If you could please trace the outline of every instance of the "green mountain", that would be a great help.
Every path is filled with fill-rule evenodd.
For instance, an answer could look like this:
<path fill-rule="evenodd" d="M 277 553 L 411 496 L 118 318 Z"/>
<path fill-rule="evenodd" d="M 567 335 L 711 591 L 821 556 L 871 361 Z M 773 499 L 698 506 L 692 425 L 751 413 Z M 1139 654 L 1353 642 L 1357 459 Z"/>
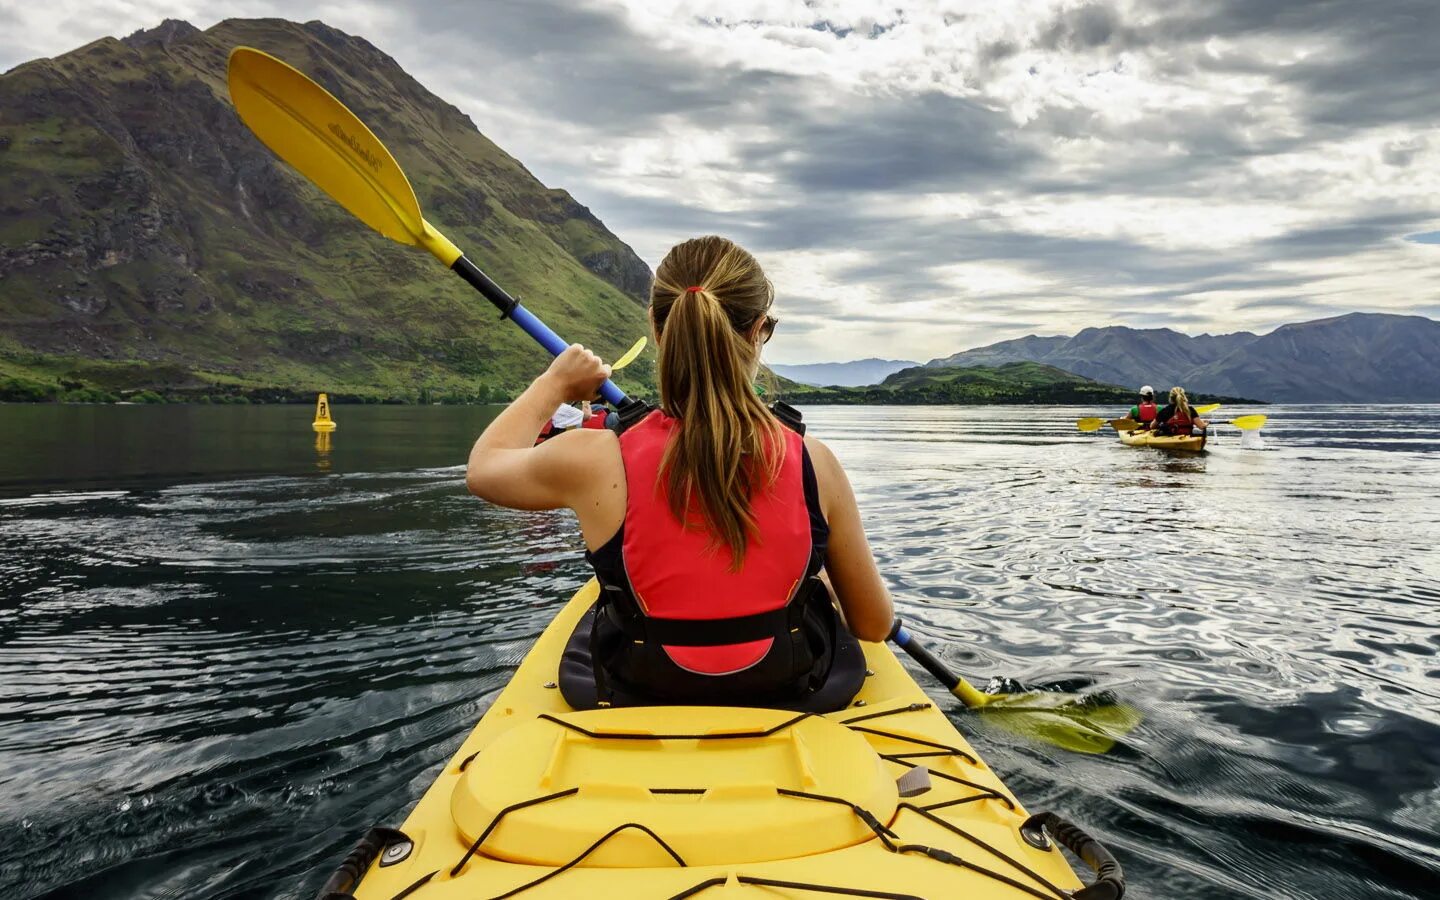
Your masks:
<path fill-rule="evenodd" d="M 467 116 L 423 87 L 371 43 L 319 23 L 232 19 L 203 32 L 176 20 L 120 40 L 107 37 L 56 58 L 31 61 L 0 76 L 0 399 L 91 388 L 112 391 L 151 389 L 177 396 L 307 397 L 320 390 L 366 399 L 498 399 L 525 385 L 547 362 L 544 352 L 429 256 L 375 235 L 272 154 L 237 120 L 224 82 L 228 54 L 238 44 L 270 51 L 316 79 L 371 125 L 407 171 L 427 216 L 491 275 L 564 336 L 615 357 L 646 330 L 645 303 L 650 274 L 645 264 L 567 192 L 546 187 L 477 129 Z M 646 392 L 654 376 L 652 356 L 626 369 L 624 386 Z"/>
<path fill-rule="evenodd" d="M 1127 406 L 1136 399 L 1133 389 L 1100 382 L 1050 366 L 1029 362 L 1013 362 L 997 366 L 945 367 L 917 366 L 894 373 L 877 386 L 850 388 L 832 387 L 813 389 L 792 385 L 786 396 L 795 403 L 812 404 L 834 403 L 847 404 L 1083 404 Z M 1211 402 L 1234 398 L 1204 398 Z"/>

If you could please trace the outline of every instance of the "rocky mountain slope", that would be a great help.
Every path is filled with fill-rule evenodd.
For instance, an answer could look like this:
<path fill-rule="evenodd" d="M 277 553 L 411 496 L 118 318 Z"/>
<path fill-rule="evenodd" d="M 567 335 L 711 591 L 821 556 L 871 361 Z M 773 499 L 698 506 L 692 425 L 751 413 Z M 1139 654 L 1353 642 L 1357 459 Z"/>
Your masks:
<path fill-rule="evenodd" d="M 1095 379 L 1136 388 L 1148 382 L 1161 392 L 1178 383 L 1192 392 L 1246 396 L 1281 402 L 1435 402 L 1440 396 L 1440 322 L 1417 316 L 1354 313 L 1349 315 L 1284 326 L 1262 337 L 1246 332 L 1191 337 L 1169 329 L 1087 328 L 1073 336 L 1027 337 L 972 349 L 926 363 L 929 367 L 987 366 L 1016 361 L 1039 362 Z"/>
<path fill-rule="evenodd" d="M 304 395 L 319 389 L 373 399 L 497 399 L 521 385 L 547 362 L 543 352 L 425 253 L 389 242 L 373 233 L 272 155 L 235 116 L 225 84 L 226 56 L 237 45 L 257 46 L 297 66 L 343 100 L 384 140 L 410 176 L 426 216 L 562 335 L 616 355 L 647 329 L 643 304 L 650 272 L 638 257 L 564 190 L 549 189 L 480 132 L 467 116 L 423 87 L 373 44 L 317 22 L 231 19 L 203 32 L 175 20 L 119 40 L 108 37 L 56 58 L 31 61 L 0 76 L 0 380 L 113 390 L 151 388 L 180 396 L 249 394 Z M 625 372 L 629 386 L 651 384 L 654 366 L 644 358 Z"/>

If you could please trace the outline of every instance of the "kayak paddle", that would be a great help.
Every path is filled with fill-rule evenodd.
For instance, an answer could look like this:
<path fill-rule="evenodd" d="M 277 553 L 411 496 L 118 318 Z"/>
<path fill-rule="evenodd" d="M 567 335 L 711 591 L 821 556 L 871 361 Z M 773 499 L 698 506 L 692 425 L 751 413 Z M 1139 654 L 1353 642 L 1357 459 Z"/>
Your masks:
<path fill-rule="evenodd" d="M 897 618 L 889 637 L 956 696 L 970 710 L 1004 714 L 989 719 L 1011 732 L 1075 752 L 1101 754 L 1108 752 L 1118 740 L 1138 726 L 1142 717 L 1136 708 L 1113 701 L 1113 695 L 1085 695 L 1047 691 L 1031 691 L 1017 694 L 985 693 L 951 670 L 925 646 Z"/>
<path fill-rule="evenodd" d="M 1088 417 L 1077 420 L 1076 425 L 1079 431 L 1087 433 L 1097 431 L 1107 424 L 1107 420 L 1097 417 Z M 1108 423 L 1118 431 L 1127 431 L 1134 430 L 1139 425 L 1127 417 L 1120 419 L 1108 420 Z M 1221 407 L 1221 403 L 1215 403 L 1194 408 L 1194 413 L 1201 415 L 1206 415 Z"/>
<path fill-rule="evenodd" d="M 247 47 L 238 47 L 229 54 L 228 87 L 238 116 L 263 143 L 365 224 L 396 242 L 424 248 L 468 283 L 552 354 L 559 355 L 569 345 L 470 261 L 460 249 L 424 219 L 410 182 L 388 149 L 359 118 L 332 95 L 301 72 L 267 53 Z M 613 406 L 625 402 L 627 396 L 610 380 L 603 382 L 599 393 Z"/>
<path fill-rule="evenodd" d="M 1268 419 L 1267 415 L 1252 415 L 1240 416 L 1227 422 L 1213 423 L 1211 424 L 1229 424 L 1241 430 L 1257 430 L 1261 428 Z"/>
<path fill-rule="evenodd" d="M 633 346 L 628 350 L 615 362 L 611 366 L 612 373 L 627 366 L 637 358 L 645 348 L 648 342 L 648 338 L 642 335 Z"/>
<path fill-rule="evenodd" d="M 1108 420 L 1096 417 L 1077 419 L 1076 426 L 1079 431 L 1088 433 L 1097 431 L 1107 424 L 1119 431 L 1126 431 L 1133 430 L 1138 427 L 1138 423 L 1127 418 Z"/>

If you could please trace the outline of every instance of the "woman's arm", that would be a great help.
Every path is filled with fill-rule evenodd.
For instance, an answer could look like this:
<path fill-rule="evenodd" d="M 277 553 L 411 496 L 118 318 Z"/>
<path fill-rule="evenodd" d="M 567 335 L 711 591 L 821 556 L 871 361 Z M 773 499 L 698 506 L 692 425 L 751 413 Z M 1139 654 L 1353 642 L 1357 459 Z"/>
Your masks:
<path fill-rule="evenodd" d="M 804 439 L 816 472 L 822 507 L 830 532 L 825 568 L 851 631 L 860 639 L 879 642 L 886 639 L 893 625 L 894 615 L 893 604 L 879 572 L 862 526 L 858 506 L 846 474 L 829 448 L 817 439 L 812 437 Z"/>
<path fill-rule="evenodd" d="M 484 430 L 471 451 L 465 484 L 473 494 L 503 506 L 522 509 L 551 509 L 573 505 L 574 494 L 595 474 L 589 470 L 597 460 L 593 444 L 607 439 L 613 441 L 613 434 L 595 431 L 570 433 L 534 447 L 534 439 L 559 404 L 593 396 L 601 383 L 609 376 L 610 370 L 596 355 L 577 344 L 570 347 Z"/>

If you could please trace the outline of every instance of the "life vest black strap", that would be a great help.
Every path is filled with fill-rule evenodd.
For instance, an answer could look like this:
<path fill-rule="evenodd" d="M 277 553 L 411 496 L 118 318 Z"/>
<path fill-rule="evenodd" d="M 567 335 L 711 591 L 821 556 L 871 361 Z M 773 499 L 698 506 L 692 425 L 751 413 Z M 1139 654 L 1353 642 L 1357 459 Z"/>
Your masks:
<path fill-rule="evenodd" d="M 804 423 L 802 414 L 792 406 L 780 399 L 770 404 L 769 409 L 781 423 L 801 436 L 805 434 L 806 427 Z"/>
<path fill-rule="evenodd" d="M 645 418 L 658 407 L 637 398 L 628 398 L 617 407 L 616 414 L 613 419 L 607 418 L 607 427 L 611 427 L 617 434 L 622 434 Z M 778 420 L 789 429 L 803 436 L 806 429 L 801 412 L 784 401 L 777 400 L 768 407 Z"/>
<path fill-rule="evenodd" d="M 612 420 L 607 417 L 607 427 L 612 427 L 617 435 L 622 434 L 631 427 L 637 424 L 652 412 L 656 407 L 642 400 L 632 397 L 627 397 L 625 401 L 618 405 L 612 426 Z"/>
<path fill-rule="evenodd" d="M 723 646 L 767 639 L 779 639 L 801 625 L 811 585 L 801 587 L 802 596 L 797 596 L 784 607 L 752 615 L 712 619 L 677 619 L 625 614 L 624 609 L 616 609 L 625 601 L 607 603 L 603 606 L 614 624 L 631 640 L 670 646 L 689 647 Z"/>

